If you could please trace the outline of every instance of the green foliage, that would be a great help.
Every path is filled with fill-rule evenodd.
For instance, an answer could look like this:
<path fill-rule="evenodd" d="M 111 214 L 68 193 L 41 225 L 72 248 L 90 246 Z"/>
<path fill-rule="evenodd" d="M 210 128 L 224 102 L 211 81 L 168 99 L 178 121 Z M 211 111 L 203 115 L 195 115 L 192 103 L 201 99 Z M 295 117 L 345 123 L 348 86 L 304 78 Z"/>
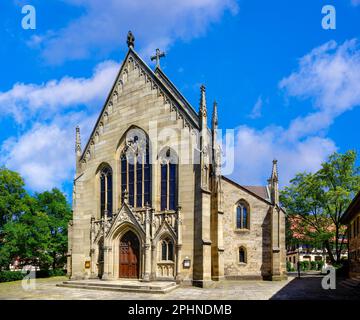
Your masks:
<path fill-rule="evenodd" d="M 58 276 L 64 276 L 66 275 L 66 271 L 62 269 L 52 269 L 48 270 L 42 270 L 36 271 L 36 278 L 44 278 Z"/>
<path fill-rule="evenodd" d="M 67 227 L 68 223 L 71 218 L 71 209 L 64 195 L 57 189 L 37 194 L 33 197 L 27 194 L 23 189 L 24 185 L 23 181 L 19 175 L 5 168 L 0 168 L 0 211 L 2 219 L 2 223 L 0 226 L 0 269 L 8 269 L 10 263 L 16 259 L 22 262 L 20 263 L 38 266 L 42 269 L 47 270 L 51 267 L 54 269 L 63 267 L 66 261 L 67 243 Z M 7 200 L 10 204 L 6 205 Z"/>
<path fill-rule="evenodd" d="M 324 264 L 324 261 L 320 260 L 316 261 L 317 266 L 316 270 L 320 270 L 319 271 L 323 268 Z"/>
<path fill-rule="evenodd" d="M 346 230 L 340 223 L 340 218 L 360 188 L 360 168 L 355 166 L 356 159 L 356 155 L 355 151 L 349 151 L 344 154 L 335 153 L 330 156 L 327 162 L 322 164 L 321 169 L 314 173 L 299 173 L 290 181 L 290 185 L 280 192 L 280 200 L 282 204 L 286 209 L 288 218 L 292 217 L 298 219 L 297 232 L 303 235 L 305 240 L 309 243 L 321 244 L 326 247 L 327 251 L 332 262 L 340 261 L 341 253 L 343 249 Z M 333 248 L 336 252 L 333 256 Z M 291 237 L 290 233 L 287 238 Z"/>
<path fill-rule="evenodd" d="M 316 261 L 311 261 L 310 264 L 311 270 L 317 270 L 317 265 Z"/>
<path fill-rule="evenodd" d="M 300 270 L 302 271 L 306 271 L 310 270 L 310 261 L 300 261 Z"/>
<path fill-rule="evenodd" d="M 290 272 L 292 268 L 292 266 L 290 262 L 288 261 L 286 261 L 286 267 L 288 272 Z"/>
<path fill-rule="evenodd" d="M 7 282 L 21 280 L 24 278 L 24 274 L 20 271 L 0 271 L 0 283 L 3 282 Z"/>
<path fill-rule="evenodd" d="M 52 265 L 53 269 L 60 267 L 66 262 L 67 242 L 67 231 L 68 223 L 71 218 L 71 209 L 64 195 L 58 189 L 54 189 L 50 192 L 47 191 L 43 193 L 34 195 L 37 202 L 37 206 L 38 210 L 45 213 L 48 218 L 48 226 L 51 234 L 48 244 L 48 252 L 52 259 Z"/>
<path fill-rule="evenodd" d="M 26 274 L 21 272 L 22 271 L 0 271 L 0 283 L 3 282 L 8 282 L 13 281 L 22 280 Z M 36 278 L 43 278 L 59 276 L 64 276 L 66 275 L 66 271 L 62 269 L 56 269 L 52 270 L 44 270 L 36 271 Z"/>
<path fill-rule="evenodd" d="M 3 226 L 15 216 L 15 217 L 19 214 L 21 214 L 24 209 L 24 204 L 23 200 L 26 195 L 26 192 L 24 188 L 24 182 L 18 173 L 9 170 L 4 167 L 0 167 L 0 242 Z"/>

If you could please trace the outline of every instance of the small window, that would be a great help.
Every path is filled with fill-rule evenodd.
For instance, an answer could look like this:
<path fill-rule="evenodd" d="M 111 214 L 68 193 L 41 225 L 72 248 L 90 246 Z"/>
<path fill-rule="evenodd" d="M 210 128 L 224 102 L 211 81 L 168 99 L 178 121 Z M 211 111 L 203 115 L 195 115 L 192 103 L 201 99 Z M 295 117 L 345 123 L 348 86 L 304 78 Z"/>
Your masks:
<path fill-rule="evenodd" d="M 246 263 L 246 252 L 245 248 L 241 247 L 239 249 L 239 263 Z"/>
<path fill-rule="evenodd" d="M 170 239 L 165 239 L 161 241 L 161 260 L 164 261 L 173 261 L 174 257 L 173 246 L 174 248 L 173 243 Z"/>

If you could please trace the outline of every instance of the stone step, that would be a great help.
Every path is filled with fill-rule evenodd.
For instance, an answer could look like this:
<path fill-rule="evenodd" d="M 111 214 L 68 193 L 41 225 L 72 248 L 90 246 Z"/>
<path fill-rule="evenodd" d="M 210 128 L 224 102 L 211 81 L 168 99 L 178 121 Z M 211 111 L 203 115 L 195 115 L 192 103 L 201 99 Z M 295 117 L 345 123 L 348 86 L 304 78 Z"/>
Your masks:
<path fill-rule="evenodd" d="M 66 281 L 56 285 L 59 287 L 64 287 L 81 289 L 100 290 L 112 291 L 123 292 L 127 292 L 148 293 L 163 294 L 167 293 L 179 287 L 176 283 L 171 283 L 164 285 L 159 286 L 153 285 L 143 285 L 135 284 L 137 285 L 118 284 L 114 284 L 103 282 L 99 283 L 89 282 Z"/>
<path fill-rule="evenodd" d="M 358 280 L 354 280 L 350 279 L 352 280 L 346 280 L 342 282 L 342 283 L 352 287 L 355 287 L 360 286 L 360 281 Z"/>

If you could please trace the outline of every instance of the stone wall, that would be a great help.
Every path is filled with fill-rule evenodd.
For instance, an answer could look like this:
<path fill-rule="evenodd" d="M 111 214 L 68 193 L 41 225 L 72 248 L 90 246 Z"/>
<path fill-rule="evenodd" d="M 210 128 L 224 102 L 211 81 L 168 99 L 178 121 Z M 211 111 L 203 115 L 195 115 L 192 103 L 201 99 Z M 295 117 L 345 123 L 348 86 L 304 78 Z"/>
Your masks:
<path fill-rule="evenodd" d="M 135 62 L 128 60 L 122 69 L 95 128 L 88 147 L 84 153 L 86 162 L 82 161 L 79 171 L 75 180 L 74 191 L 74 206 L 72 253 L 72 274 L 73 278 L 89 277 L 90 270 L 85 270 L 85 261 L 90 259 L 90 220 L 93 215 L 97 221 L 100 217 L 100 200 L 99 169 L 102 164 L 109 164 L 113 171 L 113 211 L 116 212 L 120 207 L 120 151 L 121 140 L 128 129 L 132 126 L 140 127 L 148 136 L 151 129 L 150 124 L 156 125 L 158 136 L 165 127 L 167 131 L 163 140 L 156 139 L 151 147 L 154 152 L 159 151 L 164 147 L 169 146 L 176 150 L 180 158 L 184 156 L 183 152 L 179 145 L 186 143 L 191 137 L 190 128 L 184 128 L 184 120 L 159 93 L 153 82 L 136 66 Z M 179 165 L 178 196 L 178 202 L 182 207 L 183 231 L 182 258 L 189 257 L 193 262 L 194 220 L 194 174 L 193 165 Z M 153 167 L 152 182 L 152 205 L 156 211 L 160 211 L 160 165 L 156 163 Z M 188 269 L 184 269 L 182 275 L 184 279 L 192 279 L 192 266 Z"/>
<path fill-rule="evenodd" d="M 271 271 L 271 222 L 269 208 L 269 204 L 261 200 L 235 185 L 223 179 L 222 184 L 224 195 L 224 205 L 223 203 L 224 215 L 223 221 L 224 227 L 224 256 L 225 278 L 259 278 L 270 275 Z M 236 230 L 236 206 L 239 200 L 244 200 L 249 204 L 250 212 L 250 225 L 248 230 Z M 239 263 L 239 249 L 242 245 L 246 250 L 246 263 Z"/>

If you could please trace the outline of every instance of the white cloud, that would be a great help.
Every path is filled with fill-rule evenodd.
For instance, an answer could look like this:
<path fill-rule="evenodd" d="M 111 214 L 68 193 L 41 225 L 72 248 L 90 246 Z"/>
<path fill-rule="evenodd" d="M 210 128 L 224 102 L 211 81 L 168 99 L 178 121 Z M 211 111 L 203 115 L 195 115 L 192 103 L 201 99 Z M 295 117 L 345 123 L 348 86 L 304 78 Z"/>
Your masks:
<path fill-rule="evenodd" d="M 235 151 L 236 166 L 233 177 L 245 184 L 263 184 L 270 173 L 272 159 L 276 157 L 279 161 L 280 178 L 283 185 L 288 183 L 295 174 L 302 171 L 316 171 L 328 156 L 337 149 L 335 144 L 331 139 L 324 137 L 324 133 L 334 122 L 339 115 L 360 105 L 360 51 L 357 40 L 353 39 L 340 45 L 333 41 L 328 42 L 316 48 L 300 59 L 298 69 L 280 82 L 279 86 L 286 91 L 289 96 L 301 99 L 307 99 L 312 102 L 315 110 L 303 116 L 293 119 L 288 127 L 272 126 L 266 127 L 262 130 L 256 130 L 247 126 L 241 126 L 236 130 Z"/>
<path fill-rule="evenodd" d="M 281 127 L 267 127 L 263 130 L 258 130 L 245 126 L 241 126 L 236 129 L 235 144 L 235 164 L 234 173 L 230 176 L 237 181 L 245 185 L 264 185 L 271 174 L 272 159 L 278 159 L 280 185 L 284 186 L 293 178 L 296 173 L 304 171 L 314 171 L 318 169 L 327 156 L 336 150 L 335 143 L 329 139 L 315 136 L 300 140 L 289 142 L 285 141 L 288 132 Z"/>
<path fill-rule="evenodd" d="M 0 92 L 0 113 L 3 115 L 11 115 L 18 123 L 33 119 L 38 116 L 43 119 L 51 117 L 58 113 L 74 108 L 74 106 L 86 104 L 86 108 L 90 109 L 95 106 L 98 108 L 111 87 L 119 67 L 118 64 L 112 61 L 106 61 L 96 66 L 93 75 L 89 78 L 81 78 L 65 77 L 59 80 L 51 80 L 43 84 L 28 84 L 16 83 L 8 92 Z"/>
<path fill-rule="evenodd" d="M 280 82 L 280 88 L 285 89 L 287 93 L 291 96 L 303 99 L 310 99 L 313 103 L 317 111 L 304 117 L 301 117 L 294 120 L 289 129 L 289 138 L 294 139 L 329 127 L 337 116 L 355 107 L 360 105 L 360 49 L 356 38 L 339 45 L 334 41 L 327 42 L 323 45 L 312 50 L 311 52 L 300 59 L 298 70 Z"/>
<path fill-rule="evenodd" d="M 48 124 L 35 123 L 31 129 L 17 139 L 13 137 L 5 141 L 1 147 L 1 155 L 0 160 L 9 168 L 18 171 L 24 178 L 27 186 L 36 191 L 41 191 L 55 187 L 61 187 L 64 182 L 69 182 L 72 180 L 75 166 L 75 125 L 79 124 L 83 132 L 83 137 L 88 135 L 95 121 L 95 116 L 87 116 L 82 113 L 78 113 L 68 116 L 55 118 L 52 123 Z"/>
<path fill-rule="evenodd" d="M 249 116 L 251 119 L 255 119 L 261 117 L 262 114 L 263 100 L 261 96 L 259 96 L 254 106 L 253 107 L 251 112 Z"/>
<path fill-rule="evenodd" d="M 38 44 L 43 50 L 43 55 L 49 63 L 61 63 L 65 60 L 81 59 L 95 55 L 102 56 L 125 44 L 125 36 L 130 28 L 136 36 L 136 49 L 141 45 L 142 52 L 148 56 L 157 48 L 167 49 L 176 39 L 188 40 L 202 35 L 210 24 L 219 20 L 225 11 L 231 11 L 234 15 L 238 10 L 236 0 L 162 0 L 156 1 L 130 0 L 65 0 L 68 4 L 83 7 L 85 13 L 62 29 L 55 31 L 51 30 L 30 42 L 32 46 Z"/>
<path fill-rule="evenodd" d="M 9 168 L 18 171 L 24 178 L 27 184 L 32 190 L 41 191 L 56 186 L 60 187 L 65 182 L 71 181 L 75 166 L 74 143 L 75 126 L 80 125 L 83 142 L 86 140 L 95 122 L 104 100 L 112 85 L 119 67 L 115 62 L 107 61 L 99 64 L 89 78 L 81 78 L 65 77 L 59 80 L 52 80 L 42 84 L 16 84 L 9 91 L 0 93 L 0 111 L 2 115 L 12 117 L 25 128 L 31 127 L 22 134 L 19 125 L 19 136 L 9 138 L 0 145 L 0 162 L 4 164 Z M 83 104 L 83 108 L 78 107 Z"/>

